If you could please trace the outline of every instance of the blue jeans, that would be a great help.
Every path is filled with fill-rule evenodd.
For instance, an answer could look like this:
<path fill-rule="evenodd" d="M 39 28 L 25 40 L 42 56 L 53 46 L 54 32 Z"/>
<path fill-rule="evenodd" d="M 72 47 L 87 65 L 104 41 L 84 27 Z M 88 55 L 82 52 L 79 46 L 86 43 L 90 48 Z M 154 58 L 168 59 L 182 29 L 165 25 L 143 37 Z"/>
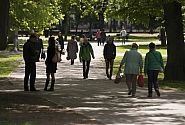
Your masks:
<path fill-rule="evenodd" d="M 124 43 L 125 45 L 125 42 L 126 36 L 122 36 L 122 45 Z"/>
<path fill-rule="evenodd" d="M 152 95 L 152 85 L 154 85 L 154 89 L 156 90 L 160 89 L 158 87 L 158 82 L 157 82 L 159 70 L 149 70 L 147 71 L 148 79 L 148 94 L 151 95 Z"/>

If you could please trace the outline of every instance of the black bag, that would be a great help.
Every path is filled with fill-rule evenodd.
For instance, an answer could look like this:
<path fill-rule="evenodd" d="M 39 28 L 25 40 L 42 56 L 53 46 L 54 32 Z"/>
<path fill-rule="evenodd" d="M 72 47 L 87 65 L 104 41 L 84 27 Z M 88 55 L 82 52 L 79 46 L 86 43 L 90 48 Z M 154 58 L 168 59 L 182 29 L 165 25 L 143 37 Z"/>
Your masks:
<path fill-rule="evenodd" d="M 41 59 L 45 59 L 46 57 L 45 52 L 42 52 L 41 55 Z"/>

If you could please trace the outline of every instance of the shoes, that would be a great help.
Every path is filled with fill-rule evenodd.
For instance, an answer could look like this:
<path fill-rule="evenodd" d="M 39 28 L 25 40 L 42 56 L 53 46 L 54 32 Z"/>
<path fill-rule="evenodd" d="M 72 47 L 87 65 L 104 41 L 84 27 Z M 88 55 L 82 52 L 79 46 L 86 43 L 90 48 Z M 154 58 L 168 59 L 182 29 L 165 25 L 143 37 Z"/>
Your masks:
<path fill-rule="evenodd" d="M 132 91 L 132 88 L 128 93 L 128 95 L 131 95 Z"/>
<path fill-rule="evenodd" d="M 157 96 L 160 97 L 160 93 L 159 90 L 156 90 Z"/>
<path fill-rule="evenodd" d="M 32 88 L 34 89 L 30 89 L 30 91 L 40 91 L 35 89 L 37 88 Z"/>
<path fill-rule="evenodd" d="M 150 94 L 146 97 L 152 97 L 152 94 Z"/>
<path fill-rule="evenodd" d="M 109 74 L 107 74 L 107 78 L 110 78 Z"/>
<path fill-rule="evenodd" d="M 135 97 L 135 95 L 132 95 L 132 97 Z"/>
<path fill-rule="evenodd" d="M 24 91 L 29 91 L 29 89 L 24 89 Z"/>
<path fill-rule="evenodd" d="M 46 91 L 54 91 L 54 88 L 51 88 Z"/>
<path fill-rule="evenodd" d="M 110 78 L 109 76 L 109 80 L 112 80 L 111 76 Z"/>

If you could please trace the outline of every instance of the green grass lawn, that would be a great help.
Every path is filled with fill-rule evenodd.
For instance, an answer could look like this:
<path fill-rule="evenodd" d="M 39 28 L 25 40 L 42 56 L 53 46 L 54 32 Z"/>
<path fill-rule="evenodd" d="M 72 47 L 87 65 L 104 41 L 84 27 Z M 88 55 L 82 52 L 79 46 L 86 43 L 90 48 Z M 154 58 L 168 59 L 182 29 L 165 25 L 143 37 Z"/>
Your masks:
<path fill-rule="evenodd" d="M 22 54 L 0 54 L 0 78 L 7 78 L 10 73 L 21 63 L 22 59 Z"/>

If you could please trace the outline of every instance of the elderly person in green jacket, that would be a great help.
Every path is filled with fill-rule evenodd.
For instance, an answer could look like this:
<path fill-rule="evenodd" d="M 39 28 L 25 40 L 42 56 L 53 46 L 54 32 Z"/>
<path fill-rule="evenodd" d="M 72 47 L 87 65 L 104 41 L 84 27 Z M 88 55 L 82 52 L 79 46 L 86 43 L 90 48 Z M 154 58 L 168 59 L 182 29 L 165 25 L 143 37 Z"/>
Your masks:
<path fill-rule="evenodd" d="M 126 77 L 126 83 L 128 87 L 128 95 L 131 95 L 132 93 L 132 97 L 135 97 L 136 91 L 136 87 L 137 75 L 139 75 L 139 73 L 142 73 L 143 64 L 142 59 L 142 55 L 137 51 L 138 47 L 139 46 L 135 43 L 133 43 L 131 49 L 126 51 L 120 64 L 119 70 L 121 70 L 122 65 L 125 64 L 124 71 L 124 73 Z"/>
<path fill-rule="evenodd" d="M 95 56 L 94 58 L 94 52 L 92 47 L 90 43 L 89 43 L 87 38 L 84 38 L 84 41 L 80 48 L 79 56 L 80 62 L 83 62 L 83 79 L 89 78 L 88 77 L 89 70 L 91 58 L 91 55 L 94 60 Z"/>
<path fill-rule="evenodd" d="M 154 85 L 155 93 L 156 91 L 158 98 L 160 95 L 157 79 L 158 79 L 158 74 L 161 68 L 164 69 L 164 65 L 161 53 L 157 51 L 156 50 L 156 46 L 155 44 L 151 42 L 149 45 L 149 51 L 146 55 L 145 60 L 144 70 L 145 76 L 147 73 L 148 77 L 148 97 L 152 97 L 152 84 Z"/>

